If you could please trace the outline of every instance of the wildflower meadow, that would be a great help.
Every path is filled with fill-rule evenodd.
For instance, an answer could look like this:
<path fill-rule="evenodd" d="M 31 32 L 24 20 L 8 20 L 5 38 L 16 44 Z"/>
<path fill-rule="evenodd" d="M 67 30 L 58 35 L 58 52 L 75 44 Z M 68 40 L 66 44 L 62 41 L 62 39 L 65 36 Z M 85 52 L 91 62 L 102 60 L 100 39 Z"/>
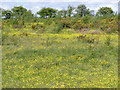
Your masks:
<path fill-rule="evenodd" d="M 10 10 L 3 10 L 2 15 L 4 16 L 2 19 L 2 33 L 1 31 L 2 37 L 1 45 L 2 49 L 2 88 L 117 88 L 118 86 L 118 25 L 119 21 L 118 18 L 119 14 L 113 14 L 113 10 L 108 7 L 104 7 L 99 9 L 96 15 L 92 15 L 85 5 L 79 5 L 76 10 L 76 14 L 72 14 L 72 10 L 75 10 L 69 5 L 67 10 L 60 11 L 52 8 L 43 8 L 36 13 L 40 15 L 40 17 L 35 16 L 30 10 L 28 10 L 22 6 L 15 7 Z M 87 12 L 84 11 L 80 13 L 81 8 L 85 8 Z M 104 9 L 107 13 L 103 13 L 102 10 Z M 47 9 L 49 12 L 48 14 Z"/>

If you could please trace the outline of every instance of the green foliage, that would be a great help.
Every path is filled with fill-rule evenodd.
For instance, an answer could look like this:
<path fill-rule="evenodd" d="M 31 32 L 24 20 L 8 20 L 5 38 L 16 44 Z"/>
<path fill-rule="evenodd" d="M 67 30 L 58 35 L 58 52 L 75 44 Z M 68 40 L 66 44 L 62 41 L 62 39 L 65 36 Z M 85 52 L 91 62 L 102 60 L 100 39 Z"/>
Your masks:
<path fill-rule="evenodd" d="M 36 15 L 33 19 L 33 22 L 38 22 L 38 17 Z"/>
<path fill-rule="evenodd" d="M 62 24 L 56 24 L 53 28 L 53 32 L 56 33 L 58 33 L 63 29 Z"/>
<path fill-rule="evenodd" d="M 118 21 L 114 19 L 116 18 L 107 18 L 109 19 L 105 19 L 101 20 L 101 22 L 100 29 L 106 32 L 107 33 L 112 33 L 113 32 L 114 33 L 118 31 Z"/>
<path fill-rule="evenodd" d="M 74 14 L 72 12 L 74 9 L 75 8 L 69 5 L 68 7 L 67 16 L 70 17 L 72 16 L 70 15 Z"/>
<path fill-rule="evenodd" d="M 20 20 L 22 21 L 17 21 L 19 20 L 15 19 L 12 21 L 13 25 L 12 23 L 13 28 L 22 28 L 24 25 L 24 21 Z"/>
<path fill-rule="evenodd" d="M 70 27 L 71 23 L 70 20 L 62 18 L 64 19 L 62 20 L 57 24 L 60 24 L 62 28 L 70 28 L 71 26 Z"/>
<path fill-rule="evenodd" d="M 67 14 L 67 10 L 63 10 L 63 17 L 66 18 Z"/>
<path fill-rule="evenodd" d="M 2 12 L 2 16 L 6 18 L 4 19 L 10 19 L 12 15 L 12 12 L 10 10 L 6 10 Z"/>
<path fill-rule="evenodd" d="M 57 21 L 53 21 L 55 20 L 51 21 L 51 24 L 45 29 L 47 29 L 46 32 L 48 29 L 48 32 L 57 33 L 58 33 L 63 29 L 67 28 L 71 28 L 71 24 L 70 20 L 63 18 L 61 19 L 63 20 Z M 49 22 L 49 21 L 48 20 L 48 22 Z"/>
<path fill-rule="evenodd" d="M 42 23 L 33 23 L 31 26 L 32 29 L 38 31 L 44 32 L 45 28 L 45 25 Z"/>
<path fill-rule="evenodd" d="M 95 16 L 90 18 L 91 28 L 94 28 L 98 29 L 101 23 L 100 23 L 102 18 L 98 17 L 99 16 Z"/>
<path fill-rule="evenodd" d="M 56 11 L 56 10 L 52 8 L 42 8 L 41 10 L 36 13 L 38 14 L 42 17 L 40 18 L 50 18 L 55 17 L 56 13 L 55 15 Z"/>
<path fill-rule="evenodd" d="M 22 17 L 27 11 L 27 9 L 21 6 L 16 7 L 12 8 L 13 16 L 14 17 L 19 20 L 23 18 Z"/>
<path fill-rule="evenodd" d="M 111 40 L 110 36 L 106 36 L 105 44 L 108 46 L 110 45 L 111 41 Z"/>
<path fill-rule="evenodd" d="M 46 19 L 42 19 L 41 22 L 43 22 L 47 27 L 47 25 L 51 25 L 52 23 L 53 21 L 54 23 L 54 18 L 48 18 Z"/>
<path fill-rule="evenodd" d="M 90 16 L 85 15 L 87 16 L 83 17 L 83 22 L 84 24 L 88 24 L 90 19 Z"/>
<path fill-rule="evenodd" d="M 52 24 L 46 28 L 46 31 L 50 33 L 58 33 L 63 29 L 62 24 L 56 24 L 54 23 Z"/>
<path fill-rule="evenodd" d="M 20 22 L 16 19 L 13 20 L 13 25 L 18 25 L 18 22 Z"/>
<path fill-rule="evenodd" d="M 28 10 L 27 12 L 27 9 L 21 6 L 12 8 L 11 11 L 9 10 L 4 11 L 3 14 L 3 16 L 7 17 L 5 18 L 10 20 L 5 21 L 4 19 L 3 22 L 5 27 L 8 26 L 10 27 L 13 26 L 13 28 L 20 28 L 26 25 L 24 24 L 27 23 L 44 23 L 45 27 L 47 27 L 46 31 L 48 29 L 49 29 L 48 32 L 50 31 L 56 32 L 54 31 L 59 32 L 63 29 L 68 28 L 73 28 L 75 30 L 80 30 L 86 28 L 100 29 L 105 32 L 109 33 L 113 32 L 117 32 L 118 30 L 118 21 L 119 13 L 117 16 L 117 12 L 115 15 L 112 15 L 112 9 L 111 11 L 109 7 L 103 7 L 98 10 L 98 15 L 99 16 L 89 16 L 90 12 L 85 5 L 78 5 L 78 7 L 76 9 L 73 7 L 69 5 L 67 10 L 63 10 L 59 11 L 52 8 L 43 8 L 39 11 L 38 11 L 36 15 L 33 15 L 31 11 L 32 10 Z M 33 24 L 32 29 L 38 29 L 37 27 L 39 26 Z M 102 13 L 103 10 L 105 14 L 106 12 L 106 15 L 104 14 L 105 17 L 100 17 L 99 15 L 103 15 L 103 11 Z M 73 17 L 73 10 L 77 11 L 76 12 L 76 13 Z M 37 14 L 41 15 L 39 16 L 41 17 L 37 17 Z M 53 23 L 54 21 L 54 25 L 50 25 Z"/>
<path fill-rule="evenodd" d="M 87 7 L 84 5 L 79 5 L 76 10 L 77 14 L 76 15 L 80 17 L 82 17 L 90 14 L 89 8 L 88 10 Z"/>
<path fill-rule="evenodd" d="M 120 20 L 120 13 L 118 13 L 118 20 Z"/>
<path fill-rule="evenodd" d="M 56 18 L 61 18 L 63 15 L 63 11 L 61 10 L 57 12 L 57 14 Z"/>
<path fill-rule="evenodd" d="M 103 7 L 101 8 L 100 8 L 96 14 L 96 15 L 105 16 L 109 16 L 113 14 L 113 10 L 109 7 Z"/>
<path fill-rule="evenodd" d="M 81 18 L 71 27 L 76 30 L 80 30 L 86 28 L 90 28 L 91 26 L 91 22 L 90 24 L 87 16 L 82 18 Z"/>
<path fill-rule="evenodd" d="M 32 23 L 34 18 L 32 13 L 31 10 L 29 10 L 23 14 L 22 17 L 22 21 L 27 22 L 29 22 L 30 23 L 31 21 Z"/>
<path fill-rule="evenodd" d="M 67 16 L 67 12 L 69 11 L 65 10 L 61 10 L 57 12 L 56 18 L 60 18 L 59 19 L 63 17 L 66 18 Z"/>

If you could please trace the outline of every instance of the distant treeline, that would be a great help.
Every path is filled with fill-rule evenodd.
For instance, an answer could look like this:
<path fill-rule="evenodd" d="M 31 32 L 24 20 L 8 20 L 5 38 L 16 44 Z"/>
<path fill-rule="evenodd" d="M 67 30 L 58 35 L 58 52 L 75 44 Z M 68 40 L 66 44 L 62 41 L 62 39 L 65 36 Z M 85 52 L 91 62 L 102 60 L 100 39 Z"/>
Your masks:
<path fill-rule="evenodd" d="M 83 17 L 87 15 L 92 16 L 94 15 L 94 11 L 89 9 L 90 8 L 88 8 L 83 4 L 84 5 L 79 5 L 76 7 L 72 7 L 70 4 L 67 9 L 68 10 L 60 10 L 60 11 L 56 9 L 51 8 L 47 7 L 49 8 L 45 8 L 45 7 L 38 11 L 35 15 L 33 14 L 32 14 L 31 10 L 28 10 L 22 6 L 12 8 L 11 10 L 4 10 L 3 8 L 2 13 L 2 17 L 5 19 L 15 18 L 19 19 L 23 19 L 27 18 L 36 17 L 36 14 L 40 15 L 40 18 L 49 18 L 62 17 L 66 18 L 67 17 Z M 114 11 L 109 7 L 101 7 L 103 8 L 99 8 L 99 9 L 95 16 L 107 16 L 114 15 Z"/>
<path fill-rule="evenodd" d="M 12 26 L 17 28 L 18 27 L 28 27 L 24 24 L 27 23 L 32 23 L 31 27 L 32 29 L 36 29 L 40 28 L 42 25 L 43 28 L 44 26 L 44 31 L 47 30 L 51 31 L 52 32 L 58 32 L 65 28 L 70 28 L 76 30 L 80 30 L 84 28 L 95 28 L 109 32 L 116 32 L 118 27 L 118 19 L 120 14 L 116 13 L 109 7 L 103 7 L 99 8 L 96 14 L 94 15 L 92 10 L 91 10 L 84 5 L 79 5 L 76 7 L 72 7 L 70 4 L 67 9 L 68 10 L 58 10 L 50 7 L 46 8 L 45 7 L 40 10 L 35 14 L 32 13 L 31 10 L 28 10 L 22 6 L 15 7 L 10 10 L 2 10 L 2 20 L 3 26 Z M 38 24 L 33 24 L 36 23 L 43 23 L 39 26 Z M 38 16 L 39 14 L 39 18 Z"/>

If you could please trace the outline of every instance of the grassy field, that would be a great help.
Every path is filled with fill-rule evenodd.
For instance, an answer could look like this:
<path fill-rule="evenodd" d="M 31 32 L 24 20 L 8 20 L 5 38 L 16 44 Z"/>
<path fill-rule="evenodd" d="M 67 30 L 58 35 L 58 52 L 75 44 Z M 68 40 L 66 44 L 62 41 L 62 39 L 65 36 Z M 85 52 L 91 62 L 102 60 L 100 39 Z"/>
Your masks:
<path fill-rule="evenodd" d="M 84 33 L 83 35 L 86 35 L 86 37 L 81 39 L 78 37 L 82 35 L 82 34 L 83 33 L 61 33 L 57 34 L 43 33 L 35 33 L 31 31 L 23 30 L 11 29 L 13 30 L 3 30 L 3 40 L 4 38 L 2 49 L 3 50 L 2 57 L 2 87 L 5 88 L 45 88 L 43 87 L 50 88 L 56 87 L 60 88 L 67 87 L 72 88 L 76 87 L 77 88 L 116 88 L 118 85 L 118 35 L 113 33 L 114 34 L 92 34 Z"/>

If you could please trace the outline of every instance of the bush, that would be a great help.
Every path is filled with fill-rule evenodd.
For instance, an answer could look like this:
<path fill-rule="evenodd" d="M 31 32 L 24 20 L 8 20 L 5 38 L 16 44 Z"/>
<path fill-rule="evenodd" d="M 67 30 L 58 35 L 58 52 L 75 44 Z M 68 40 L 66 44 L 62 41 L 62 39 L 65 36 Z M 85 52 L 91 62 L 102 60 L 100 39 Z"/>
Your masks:
<path fill-rule="evenodd" d="M 51 33 L 59 33 L 63 28 L 61 23 L 57 24 L 53 21 L 50 26 L 49 24 L 45 29 L 46 32 Z"/>
<path fill-rule="evenodd" d="M 90 17 L 89 16 L 85 16 L 85 18 L 84 16 L 82 21 L 84 24 L 88 24 L 90 19 Z"/>
<path fill-rule="evenodd" d="M 47 25 L 51 25 L 54 20 L 53 18 L 47 18 L 49 19 L 44 19 L 44 24 Z"/>
<path fill-rule="evenodd" d="M 58 24 L 63 28 L 71 28 L 71 22 L 68 20 L 64 19 L 58 22 Z"/>
<path fill-rule="evenodd" d="M 101 22 L 100 29 L 106 32 L 107 33 L 111 33 L 119 31 L 118 30 L 118 22 L 113 18 L 111 18 L 107 20 L 104 20 L 104 24 L 102 20 Z"/>
<path fill-rule="evenodd" d="M 71 24 L 72 26 L 77 22 L 78 18 L 74 18 L 71 20 Z"/>
<path fill-rule="evenodd" d="M 72 28 L 76 30 L 80 30 L 85 28 L 89 28 L 91 25 L 91 23 L 85 23 L 88 22 L 83 20 L 85 19 L 82 18 L 78 20 L 72 27 Z"/>
<path fill-rule="evenodd" d="M 53 29 L 54 34 L 55 33 L 59 33 L 63 28 L 61 24 L 59 25 L 60 24 L 56 24 Z"/>
<path fill-rule="evenodd" d="M 16 18 L 14 21 L 13 19 L 13 23 L 12 27 L 15 28 L 22 28 L 24 24 L 24 22 L 22 21 L 18 21 Z"/>
<path fill-rule="evenodd" d="M 45 25 L 42 23 L 33 23 L 31 26 L 31 27 L 33 30 L 37 30 L 43 32 L 45 31 Z"/>
<path fill-rule="evenodd" d="M 62 29 L 66 28 L 70 28 L 71 26 L 71 22 L 68 20 L 64 18 L 62 18 L 62 20 L 55 22 L 57 21 L 52 21 L 51 25 L 48 26 L 47 30 L 48 32 L 59 33 Z"/>
<path fill-rule="evenodd" d="M 101 22 L 101 18 L 97 17 L 91 17 L 93 18 L 89 18 L 91 19 L 89 20 L 91 24 L 91 28 L 99 28 Z"/>

